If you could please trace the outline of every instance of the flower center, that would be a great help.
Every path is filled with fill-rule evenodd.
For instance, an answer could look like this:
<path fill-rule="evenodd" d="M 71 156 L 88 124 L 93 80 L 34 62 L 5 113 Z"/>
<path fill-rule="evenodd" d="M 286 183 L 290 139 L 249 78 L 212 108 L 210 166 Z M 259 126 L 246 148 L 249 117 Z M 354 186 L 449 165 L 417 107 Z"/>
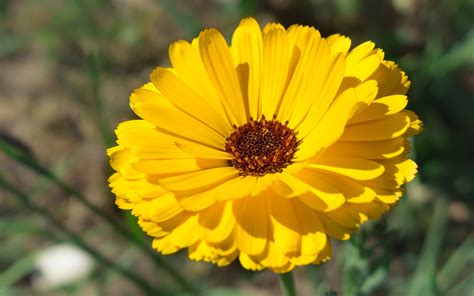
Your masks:
<path fill-rule="evenodd" d="M 258 122 L 251 117 L 249 122 L 239 127 L 234 126 L 235 130 L 226 140 L 225 147 L 226 151 L 233 155 L 232 165 L 244 176 L 250 175 L 253 176 L 264 176 L 265 174 L 281 172 L 284 168 L 290 164 L 296 150 L 298 143 L 295 132 L 287 126 L 288 122 L 284 124 L 276 120 L 275 114 L 273 119 L 269 121 L 263 116 Z"/>

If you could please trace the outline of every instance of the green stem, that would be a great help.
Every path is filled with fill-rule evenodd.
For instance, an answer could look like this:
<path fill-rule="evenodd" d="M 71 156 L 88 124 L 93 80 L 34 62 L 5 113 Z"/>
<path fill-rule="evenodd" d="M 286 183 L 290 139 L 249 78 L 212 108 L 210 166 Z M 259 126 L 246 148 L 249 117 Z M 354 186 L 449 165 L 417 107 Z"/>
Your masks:
<path fill-rule="evenodd" d="M 296 292 L 295 287 L 294 280 L 292 272 L 286 272 L 288 273 L 280 274 L 280 285 L 282 293 L 282 296 L 296 296 Z"/>
<path fill-rule="evenodd" d="M 193 294 L 198 294 L 194 286 L 189 282 L 176 270 L 159 256 L 158 253 L 149 248 L 146 243 L 136 238 L 136 236 L 128 229 L 93 204 L 74 188 L 60 179 L 50 171 L 41 165 L 33 158 L 0 138 L 0 148 L 5 154 L 21 163 L 58 186 L 63 191 L 76 199 L 80 203 L 105 222 L 119 235 L 131 243 L 135 245 L 140 249 L 153 261 L 155 265 L 166 271 L 168 275 L 172 278 L 185 290 Z"/>

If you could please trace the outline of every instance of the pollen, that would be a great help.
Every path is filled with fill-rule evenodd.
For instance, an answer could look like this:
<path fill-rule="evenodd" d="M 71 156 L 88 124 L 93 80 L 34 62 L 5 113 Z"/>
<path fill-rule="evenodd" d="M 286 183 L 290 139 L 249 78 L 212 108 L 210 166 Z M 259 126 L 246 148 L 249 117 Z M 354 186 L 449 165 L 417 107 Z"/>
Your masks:
<path fill-rule="evenodd" d="M 240 173 L 243 176 L 255 176 L 260 177 L 269 174 L 282 172 L 291 162 L 298 145 L 296 134 L 292 129 L 287 126 L 288 122 L 282 123 L 273 116 L 272 120 L 268 120 L 262 115 L 261 119 L 257 121 L 252 118 L 245 124 L 239 127 L 235 126 L 232 134 L 226 139 L 225 148 L 227 152 L 233 155 L 232 164 Z"/>

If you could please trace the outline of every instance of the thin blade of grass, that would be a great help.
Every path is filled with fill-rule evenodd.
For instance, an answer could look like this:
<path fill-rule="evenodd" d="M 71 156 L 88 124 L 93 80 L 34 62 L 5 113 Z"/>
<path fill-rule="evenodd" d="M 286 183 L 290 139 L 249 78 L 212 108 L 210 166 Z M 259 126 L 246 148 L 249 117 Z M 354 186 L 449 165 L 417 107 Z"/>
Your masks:
<path fill-rule="evenodd" d="M 0 273 L 0 287 L 9 287 L 22 278 L 33 271 L 35 266 L 34 258 L 34 254 L 28 254 L 17 261 L 11 266 L 6 269 Z"/>
<path fill-rule="evenodd" d="M 440 253 L 442 242 L 446 229 L 448 218 L 446 201 L 442 197 L 438 197 L 435 206 L 430 225 L 425 238 L 417 267 L 408 291 L 407 296 L 430 295 L 439 295 L 436 285 L 436 261 Z"/>
<path fill-rule="evenodd" d="M 472 295 L 474 289 L 474 277 L 471 275 L 467 275 L 462 281 L 457 284 L 450 290 L 444 295 L 448 296 Z"/>
<path fill-rule="evenodd" d="M 437 276 L 437 282 L 439 290 L 444 293 L 451 287 L 465 266 L 474 262 L 474 234 L 471 234 L 454 252 L 440 271 Z"/>
<path fill-rule="evenodd" d="M 94 104 L 95 109 L 94 111 L 97 124 L 96 124 L 99 130 L 104 148 L 108 148 L 114 146 L 114 141 L 112 137 L 112 132 L 108 130 L 107 118 L 105 115 L 103 104 L 103 101 L 100 94 L 101 76 L 101 70 L 100 55 L 98 51 L 94 51 L 88 60 L 87 67 L 89 79 L 91 84 L 92 90 L 92 96 Z"/>

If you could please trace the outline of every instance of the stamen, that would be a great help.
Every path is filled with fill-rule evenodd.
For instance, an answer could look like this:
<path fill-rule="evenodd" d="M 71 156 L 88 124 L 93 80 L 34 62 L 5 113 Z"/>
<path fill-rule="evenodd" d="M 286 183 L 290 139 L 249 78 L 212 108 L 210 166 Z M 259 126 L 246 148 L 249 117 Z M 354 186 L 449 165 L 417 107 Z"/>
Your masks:
<path fill-rule="evenodd" d="M 276 115 L 273 115 L 272 120 L 267 120 L 263 114 L 261 119 L 257 121 L 252 118 L 245 124 L 239 127 L 234 126 L 234 132 L 226 139 L 225 150 L 233 155 L 232 165 L 240 172 L 240 175 L 263 176 L 270 173 L 275 173 L 282 172 L 284 168 L 290 164 L 296 150 L 298 143 L 295 133 L 292 129 L 287 126 L 288 121 L 283 124 L 276 119 Z"/>

